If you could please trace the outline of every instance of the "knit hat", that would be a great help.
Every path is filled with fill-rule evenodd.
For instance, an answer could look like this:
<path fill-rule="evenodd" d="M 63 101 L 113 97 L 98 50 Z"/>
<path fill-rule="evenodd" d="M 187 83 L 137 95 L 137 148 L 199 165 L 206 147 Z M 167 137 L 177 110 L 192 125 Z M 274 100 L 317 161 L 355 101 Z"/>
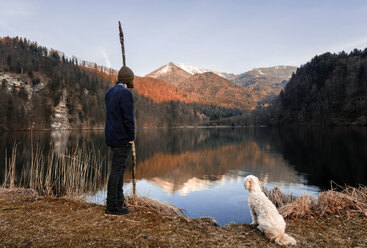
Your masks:
<path fill-rule="evenodd" d="M 118 73 L 118 82 L 126 84 L 128 88 L 134 88 L 134 74 L 132 70 L 126 66 L 122 66 Z"/>

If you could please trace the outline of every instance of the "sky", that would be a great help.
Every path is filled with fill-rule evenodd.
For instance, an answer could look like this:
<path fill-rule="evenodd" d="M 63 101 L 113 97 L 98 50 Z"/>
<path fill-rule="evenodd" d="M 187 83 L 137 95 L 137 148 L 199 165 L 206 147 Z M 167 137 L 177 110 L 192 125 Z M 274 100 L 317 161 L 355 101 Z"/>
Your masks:
<path fill-rule="evenodd" d="M 316 55 L 328 52 L 350 51 L 355 48 L 362 49 L 367 48 L 367 1 L 363 0 L 212 0 L 109 0 L 99 1 L 65 0 L 61 1 L 39 0 L 0 0 L 0 36 L 24 37 L 41 45 L 64 52 L 67 57 L 73 56 L 118 70 L 122 66 L 121 50 L 118 31 L 118 20 L 122 22 L 125 39 L 127 65 L 138 75 L 142 76 L 170 62 L 186 64 L 218 71 L 239 74 L 255 68 L 282 65 L 299 66 L 306 63 Z"/>

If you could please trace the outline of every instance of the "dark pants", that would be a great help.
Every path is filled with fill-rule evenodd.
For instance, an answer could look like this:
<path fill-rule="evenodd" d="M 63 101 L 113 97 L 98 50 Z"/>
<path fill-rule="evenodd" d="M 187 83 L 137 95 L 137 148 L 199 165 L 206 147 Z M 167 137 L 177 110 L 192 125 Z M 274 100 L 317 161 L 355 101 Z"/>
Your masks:
<path fill-rule="evenodd" d="M 117 201 L 124 201 L 123 186 L 123 181 L 124 171 L 126 167 L 126 161 L 131 149 L 131 143 L 119 147 L 115 147 L 111 148 L 112 150 L 112 160 L 110 173 L 108 181 L 107 194 L 107 205 Z"/>

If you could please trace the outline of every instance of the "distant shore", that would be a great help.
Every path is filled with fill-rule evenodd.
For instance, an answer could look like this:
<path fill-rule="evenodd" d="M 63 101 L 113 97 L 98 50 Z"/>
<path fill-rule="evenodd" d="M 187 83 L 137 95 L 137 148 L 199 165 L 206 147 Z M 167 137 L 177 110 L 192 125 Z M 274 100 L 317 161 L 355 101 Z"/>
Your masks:
<path fill-rule="evenodd" d="M 132 213 L 125 216 L 113 216 L 104 214 L 104 206 L 84 202 L 77 199 L 49 197 L 41 196 L 29 189 L 10 189 L 0 188 L 0 246 L 7 247 L 84 247 L 88 246 L 97 247 L 104 247 L 108 246 L 117 247 L 279 247 L 265 238 L 263 234 L 250 224 L 231 224 L 221 227 L 212 218 L 205 218 L 191 219 L 177 214 L 173 211 L 168 211 L 164 203 L 146 199 L 130 200 L 128 206 Z M 366 217 L 360 216 L 340 216 L 328 215 L 318 219 L 286 219 L 288 232 L 299 241 L 297 247 L 367 247 L 367 224 Z"/>
<path fill-rule="evenodd" d="M 137 127 L 136 130 L 160 129 L 200 129 L 211 128 L 209 129 L 216 128 L 270 128 L 281 127 L 285 128 L 289 127 L 293 128 L 297 127 L 304 128 L 366 128 L 367 126 L 363 125 L 348 124 L 341 125 L 325 126 L 321 125 L 303 124 L 296 125 L 284 125 L 280 126 L 262 125 L 190 125 L 170 127 L 143 127 L 141 128 Z M 47 129 L 43 128 L 27 129 L 7 130 L 0 127 L 0 133 L 11 132 L 28 132 L 32 131 L 37 132 L 43 131 L 54 132 L 80 131 L 101 131 L 105 128 L 80 128 L 58 129 L 53 129 L 49 128 Z"/>
<path fill-rule="evenodd" d="M 186 129 L 199 128 L 197 129 L 204 128 L 237 128 L 258 127 L 267 127 L 263 125 L 257 126 L 237 126 L 223 125 L 219 125 L 217 126 L 187 126 L 167 127 L 150 127 L 136 128 L 136 130 L 155 129 L 183 129 L 188 128 Z M 32 131 L 36 132 L 41 131 L 61 132 L 68 131 L 89 131 L 87 130 L 94 131 L 100 131 L 105 129 L 103 128 L 79 128 L 59 129 L 38 129 L 34 128 L 36 129 L 28 129 L 8 130 L 0 130 L 0 133 L 5 132 L 28 132 Z"/>

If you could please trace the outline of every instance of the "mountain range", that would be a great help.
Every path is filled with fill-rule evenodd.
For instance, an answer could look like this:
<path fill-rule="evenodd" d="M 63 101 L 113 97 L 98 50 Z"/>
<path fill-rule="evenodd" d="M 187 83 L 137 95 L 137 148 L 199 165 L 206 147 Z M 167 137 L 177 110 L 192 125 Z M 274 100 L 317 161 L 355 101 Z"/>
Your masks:
<path fill-rule="evenodd" d="M 0 94 L 0 130 L 22 130 L 31 128 L 40 129 L 97 128 L 102 128 L 104 124 L 104 95 L 107 89 L 113 85 L 116 79 L 117 71 L 93 63 L 65 57 L 63 53 L 53 49 L 48 49 L 26 39 L 5 37 L 0 39 L 0 77 L 1 81 Z M 263 107 L 263 103 L 270 93 L 266 91 L 266 78 L 256 81 L 256 74 L 248 72 L 254 78 L 256 82 L 245 83 L 241 84 L 234 80 L 240 80 L 239 75 L 217 72 L 213 70 L 198 68 L 182 64 L 169 63 L 143 77 L 136 77 L 133 91 L 135 103 L 135 113 L 137 127 L 168 127 L 190 125 L 207 125 L 218 120 L 239 116 L 252 110 Z M 282 72 L 286 67 L 279 67 L 272 70 L 261 69 L 258 74 L 262 73 L 272 79 L 268 84 L 273 85 L 279 84 L 288 78 L 288 74 L 282 78 Z"/>
<path fill-rule="evenodd" d="M 136 124 L 137 128 L 152 127 L 167 127 L 209 125 L 247 125 L 266 124 L 277 125 L 297 123 L 308 125 L 366 125 L 367 115 L 366 107 L 367 77 L 367 49 L 361 51 L 356 49 L 349 54 L 342 52 L 338 54 L 327 53 L 320 56 L 316 56 L 309 62 L 299 68 L 284 66 L 278 66 L 267 68 L 257 68 L 241 74 L 222 73 L 186 65 L 170 63 L 145 76 L 135 78 L 135 87 L 132 91 L 134 96 Z M 0 132 L 6 130 L 51 129 L 92 128 L 103 128 L 105 115 L 104 106 L 104 94 L 115 82 L 117 74 L 115 70 L 77 59 L 65 57 L 63 53 L 53 49 L 48 49 L 26 39 L 5 37 L 0 39 Z M 270 103 L 270 108 L 262 108 Z"/>
<path fill-rule="evenodd" d="M 205 99 L 205 102 L 213 102 L 214 98 L 222 106 L 240 107 L 243 109 L 255 109 L 266 105 L 275 100 L 290 78 L 292 74 L 296 71 L 297 67 L 289 66 L 278 66 L 266 68 L 256 68 L 250 71 L 236 75 L 232 73 L 218 72 L 213 70 L 195 67 L 181 63 L 175 64 L 171 62 L 144 76 L 162 80 L 174 85 L 186 92 L 195 94 L 201 99 Z M 222 95 L 233 96 L 231 100 L 223 102 L 223 99 L 218 97 L 217 93 Z M 233 90 L 238 92 L 233 95 Z"/>

